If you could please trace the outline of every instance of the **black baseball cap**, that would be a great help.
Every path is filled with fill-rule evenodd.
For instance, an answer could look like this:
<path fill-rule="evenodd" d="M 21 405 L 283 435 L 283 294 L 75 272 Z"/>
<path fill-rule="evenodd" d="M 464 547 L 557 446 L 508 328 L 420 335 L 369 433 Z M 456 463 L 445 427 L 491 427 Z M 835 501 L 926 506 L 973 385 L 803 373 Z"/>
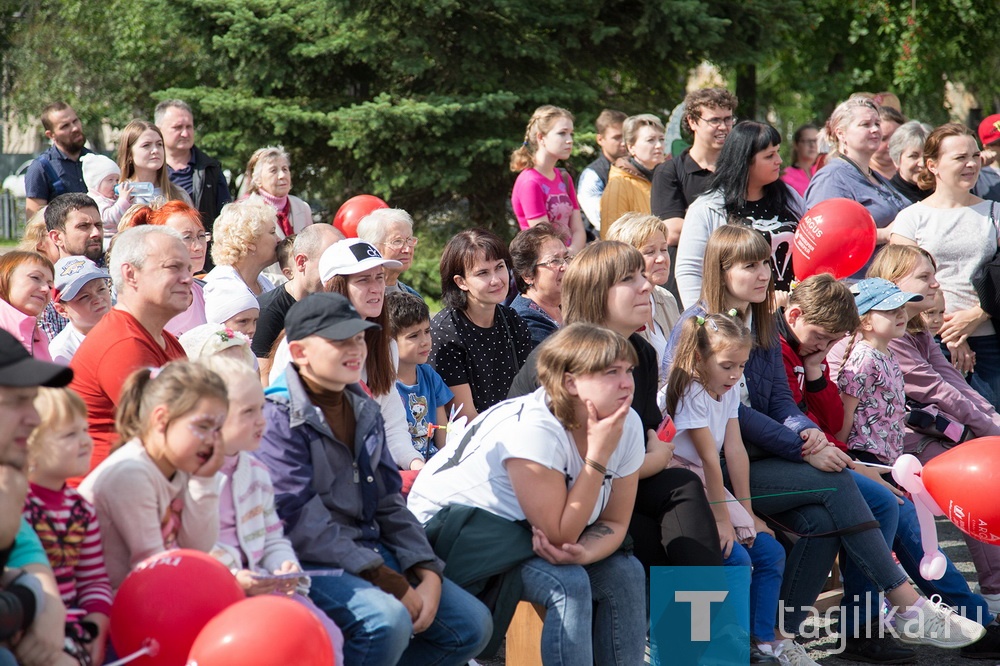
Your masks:
<path fill-rule="evenodd" d="M 292 306 L 287 313 L 285 319 L 286 338 L 290 341 L 299 340 L 314 335 L 336 341 L 345 340 L 370 328 L 381 328 L 378 324 L 363 319 L 346 297 L 338 293 L 323 292 L 309 294 Z"/>
<path fill-rule="evenodd" d="M 0 386 L 13 387 L 63 387 L 70 383 L 73 377 L 73 371 L 68 367 L 54 363 L 34 359 L 20 342 L 7 331 L 0 329 Z"/>

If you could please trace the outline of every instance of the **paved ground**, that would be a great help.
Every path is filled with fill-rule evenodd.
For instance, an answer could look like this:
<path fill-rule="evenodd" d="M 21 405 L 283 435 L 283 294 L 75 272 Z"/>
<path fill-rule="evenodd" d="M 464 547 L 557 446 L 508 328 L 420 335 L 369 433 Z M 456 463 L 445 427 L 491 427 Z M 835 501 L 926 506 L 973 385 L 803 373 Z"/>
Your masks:
<path fill-rule="evenodd" d="M 950 522 L 943 518 L 937 520 L 939 543 L 949 557 L 953 560 L 969 581 L 971 586 L 975 584 L 975 572 L 961 534 Z M 995 661 L 983 660 L 971 660 L 960 657 L 958 651 L 944 650 L 931 647 L 917 647 L 918 658 L 914 663 L 920 666 L 975 666 L 979 664 L 1000 664 L 1000 660 Z M 807 644 L 811 657 L 825 666 L 848 666 L 861 663 L 831 656 L 828 651 L 836 646 L 835 639 L 828 636 L 826 627 L 821 623 L 815 629 L 819 637 Z M 502 648 L 496 660 L 480 661 L 481 666 L 504 666 L 506 662 Z M 509 666 L 524 666 L 517 663 Z M 678 664 L 673 666 L 688 666 Z"/>

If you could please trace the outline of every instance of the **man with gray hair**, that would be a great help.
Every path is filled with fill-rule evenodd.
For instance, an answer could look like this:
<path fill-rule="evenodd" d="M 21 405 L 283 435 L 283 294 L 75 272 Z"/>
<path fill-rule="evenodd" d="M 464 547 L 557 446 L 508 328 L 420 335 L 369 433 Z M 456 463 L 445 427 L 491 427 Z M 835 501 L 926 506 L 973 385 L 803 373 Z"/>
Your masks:
<path fill-rule="evenodd" d="M 205 230 L 211 233 L 213 224 L 223 206 L 232 200 L 225 177 L 218 161 L 199 150 L 195 145 L 195 130 L 192 108 L 182 100 L 172 99 L 157 104 L 154 113 L 154 122 L 162 133 L 169 177 L 171 181 L 190 195 L 194 204 L 201 214 Z"/>
<path fill-rule="evenodd" d="M 413 234 L 413 219 L 405 210 L 384 208 L 372 211 L 359 222 L 357 229 L 358 237 L 373 245 L 385 259 L 391 259 L 401 263 L 402 267 L 390 269 L 388 264 L 385 269 L 386 294 L 403 291 L 422 298 L 417 291 L 399 281 L 400 275 L 412 265 L 414 251 L 418 240 Z"/>
<path fill-rule="evenodd" d="M 266 378 L 271 367 L 270 350 L 284 327 L 285 315 L 292 305 L 309 294 L 325 291 L 318 270 L 319 259 L 325 250 L 334 243 L 345 238 L 343 234 L 331 225 L 320 223 L 307 226 L 295 236 L 292 249 L 291 270 L 292 276 L 286 283 L 261 295 L 258 299 L 260 306 L 260 314 L 251 348 L 258 360 L 261 377 Z"/>
<path fill-rule="evenodd" d="M 91 470 L 107 457 L 116 438 L 115 411 L 124 382 L 133 371 L 141 367 L 158 368 L 173 360 L 186 358 L 183 346 L 163 327 L 174 317 L 188 309 L 192 301 L 192 269 L 190 255 L 178 232 L 166 226 L 140 226 L 117 234 L 111 254 L 109 270 L 118 298 L 117 303 L 85 337 L 71 363 L 74 375 L 71 386 L 86 403 L 90 433 L 94 441 Z"/>

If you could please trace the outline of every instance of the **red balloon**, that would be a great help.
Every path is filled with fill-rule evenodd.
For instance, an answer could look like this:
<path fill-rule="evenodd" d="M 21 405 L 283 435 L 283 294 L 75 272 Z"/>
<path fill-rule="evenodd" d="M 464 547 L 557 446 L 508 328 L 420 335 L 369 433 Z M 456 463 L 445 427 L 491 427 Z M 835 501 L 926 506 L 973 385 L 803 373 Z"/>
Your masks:
<path fill-rule="evenodd" d="M 187 666 L 272 666 L 292 663 L 296 666 L 334 666 L 334 655 L 329 635 L 320 622 L 304 605 L 285 597 L 274 595 L 265 595 L 246 599 L 226 609 L 210 621 L 199 634 L 190 651 Z"/>
<path fill-rule="evenodd" d="M 991 436 L 975 439 L 958 445 L 931 460 L 922 467 L 921 479 L 926 489 L 946 516 L 963 532 L 980 541 L 993 544 L 1000 543 L 1000 504 L 993 495 L 1000 486 L 1000 436 Z"/>
<path fill-rule="evenodd" d="M 808 210 L 799 223 L 795 233 L 792 251 L 793 265 L 796 280 L 801 281 L 813 275 L 830 272 L 838 279 L 849 277 L 864 266 L 872 255 L 876 245 L 876 226 L 873 218 L 864 206 L 855 201 L 842 198 L 834 198 L 822 202 Z"/>
<path fill-rule="evenodd" d="M 357 237 L 357 227 L 359 222 L 370 213 L 375 210 L 389 207 L 387 203 L 378 197 L 373 195 L 364 194 L 355 196 L 347 200 L 338 210 L 332 224 L 349 238 Z"/>
<path fill-rule="evenodd" d="M 155 643 L 156 655 L 142 657 L 131 663 L 141 666 L 182 666 L 193 643 L 204 626 L 222 610 L 246 598 L 245 594 L 228 568 L 207 554 L 189 548 L 161 553 L 142 562 L 128 576 L 118 590 L 111 612 L 110 621 L 111 640 L 117 653 L 123 657 L 132 654 L 151 641 Z"/>

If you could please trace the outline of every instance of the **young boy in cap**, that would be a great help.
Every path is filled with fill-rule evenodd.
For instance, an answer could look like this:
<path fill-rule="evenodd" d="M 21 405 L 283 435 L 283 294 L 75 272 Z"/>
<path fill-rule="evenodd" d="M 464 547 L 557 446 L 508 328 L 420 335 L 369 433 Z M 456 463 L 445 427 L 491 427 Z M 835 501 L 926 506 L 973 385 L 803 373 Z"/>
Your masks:
<path fill-rule="evenodd" d="M 13 630 L 8 634 L 0 633 L 0 645 L 12 646 L 19 663 L 28 666 L 43 666 L 60 663 L 63 650 L 66 613 L 54 575 L 37 536 L 21 515 L 28 487 L 27 480 L 23 473 L 27 457 L 27 440 L 40 421 L 34 402 L 39 386 L 64 387 L 72 380 L 72 371 L 64 366 L 34 359 L 18 341 L 6 331 L 0 330 L 0 422 L 4 427 L 0 429 L 0 567 L 4 568 L 4 589 L 0 594 L 0 625 Z M 14 663 L 8 652 L 0 646 L 0 665 Z M 18 569 L 30 575 L 20 576 Z M 13 632 L 23 632 L 18 638 Z"/>
<path fill-rule="evenodd" d="M 421 526 L 400 497 L 400 475 L 387 450 L 380 408 L 358 385 L 367 354 L 364 331 L 378 325 L 363 319 L 344 296 L 334 293 L 312 293 L 293 305 L 286 316 L 285 325 L 291 362 L 285 373 L 286 387 L 270 395 L 264 413 L 269 426 L 255 455 L 268 466 L 274 485 L 277 511 L 304 569 L 344 568 L 342 577 L 313 577 L 309 596 L 345 633 L 344 663 L 383 666 L 405 663 L 465 664 L 483 649 L 491 633 L 492 621 L 484 605 L 442 575 L 443 563 L 434 555 Z"/>
<path fill-rule="evenodd" d="M 61 316 L 68 318 L 70 323 L 52 339 L 49 345 L 49 351 L 54 362 L 68 365 L 85 337 L 111 308 L 110 275 L 105 271 L 97 267 L 95 263 L 83 256 L 70 256 L 59 259 L 55 265 L 53 305 Z"/>

